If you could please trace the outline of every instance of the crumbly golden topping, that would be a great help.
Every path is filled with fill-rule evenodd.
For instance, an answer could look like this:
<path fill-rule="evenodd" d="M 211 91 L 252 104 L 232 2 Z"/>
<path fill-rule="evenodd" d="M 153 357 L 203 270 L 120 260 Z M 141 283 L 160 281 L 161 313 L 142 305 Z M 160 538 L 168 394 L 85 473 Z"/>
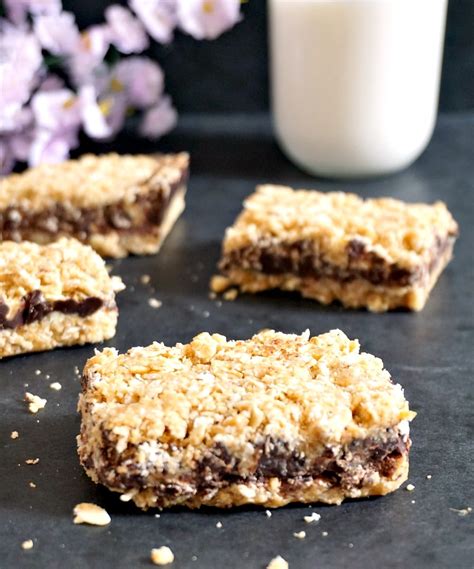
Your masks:
<path fill-rule="evenodd" d="M 262 185 L 244 203 L 244 209 L 232 227 L 227 230 L 223 248 L 224 253 L 256 244 L 268 245 L 280 242 L 292 243 L 303 240 L 314 241 L 316 250 L 322 250 L 326 260 L 337 265 L 346 260 L 348 243 L 355 239 L 363 243 L 367 251 L 373 252 L 386 261 L 408 267 L 429 261 L 437 239 L 457 234 L 457 225 L 444 203 L 426 204 L 410 204 L 391 198 L 363 199 L 354 194 L 341 192 L 324 193 L 310 190 L 296 190 L 284 186 Z"/>
<path fill-rule="evenodd" d="M 40 290 L 48 301 L 71 299 L 79 301 L 89 297 L 97 297 L 104 301 L 112 298 L 115 292 L 124 288 L 123 284 L 119 277 L 109 277 L 104 260 L 90 247 L 74 239 L 63 238 L 54 243 L 42 246 L 29 242 L 16 243 L 9 241 L 0 243 L 0 299 L 9 306 L 9 315 L 16 312 L 23 296 L 36 290 Z"/>
<path fill-rule="evenodd" d="M 349 340 L 339 329 L 311 338 L 308 331 L 300 335 L 287 334 L 266 330 L 245 341 L 231 341 L 218 334 L 200 333 L 190 344 L 171 347 L 156 342 L 147 347 L 137 347 L 120 356 L 114 348 L 106 348 L 87 361 L 84 371 L 87 386 L 81 398 L 80 409 L 89 416 L 97 432 L 89 431 L 88 437 L 99 436 L 99 431 L 106 430 L 117 441 L 116 447 L 119 453 L 129 444 L 138 445 L 152 441 L 177 445 L 182 449 L 199 445 L 212 446 L 221 441 L 229 450 L 242 450 L 241 446 L 262 437 L 277 437 L 304 445 L 343 443 L 353 438 L 370 436 L 375 429 L 393 427 L 413 417 L 400 386 L 392 383 L 380 359 L 359 351 L 359 342 Z"/>
<path fill-rule="evenodd" d="M 165 155 L 120 155 L 112 153 L 99 156 L 87 154 L 76 160 L 71 160 L 55 165 L 41 165 L 20 174 L 13 174 L 0 181 L 0 210 L 12 206 L 22 207 L 28 211 L 47 209 L 57 203 L 67 204 L 79 208 L 96 208 L 123 200 L 133 201 L 138 193 L 147 193 L 156 183 L 163 187 L 176 182 L 180 179 L 189 162 L 189 156 L 185 153 Z"/>

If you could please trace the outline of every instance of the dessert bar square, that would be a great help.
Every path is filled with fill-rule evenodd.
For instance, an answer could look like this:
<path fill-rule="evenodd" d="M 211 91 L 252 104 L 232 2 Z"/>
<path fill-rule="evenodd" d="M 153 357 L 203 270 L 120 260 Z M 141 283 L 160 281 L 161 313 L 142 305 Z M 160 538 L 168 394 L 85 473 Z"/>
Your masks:
<path fill-rule="evenodd" d="M 110 277 L 103 260 L 92 248 L 72 239 L 63 238 L 52 244 L 43 246 L 28 242 L 17 243 L 10 241 L 0 243 L 0 358 L 30 352 L 49 350 L 57 347 L 103 341 L 115 335 L 118 312 L 114 294 L 125 287 L 119 277 Z"/>
<path fill-rule="evenodd" d="M 188 344 L 169 347 L 157 342 L 147 347 L 137 347 L 119 355 L 115 349 L 106 348 L 87 361 L 83 374 L 83 389 L 79 404 L 82 421 L 78 444 L 81 462 L 90 477 L 143 508 L 182 505 L 194 508 L 202 506 L 230 507 L 248 504 L 276 507 L 292 502 L 322 502 L 338 504 L 347 498 L 386 494 L 398 488 L 407 479 L 410 442 L 408 425 L 413 416 L 400 385 L 394 384 L 380 359 L 359 351 L 359 344 L 337 330 L 311 338 L 308 331 L 299 336 L 266 330 L 245 341 L 231 341 L 218 334 L 201 333 Z"/>
<path fill-rule="evenodd" d="M 363 199 L 353 194 L 340 192 L 325 193 L 264 184 L 244 202 L 244 208 L 232 227 L 227 229 L 222 249 L 222 256 L 219 267 L 223 275 L 210 281 L 214 292 L 220 292 L 234 285 L 244 292 L 257 292 L 269 289 L 279 289 L 297 291 L 324 304 L 339 301 L 346 307 L 365 307 L 376 312 L 402 307 L 412 310 L 421 310 L 442 271 L 450 260 L 458 229 L 456 223 L 444 203 L 426 204 L 410 204 L 392 198 Z"/>
<path fill-rule="evenodd" d="M 164 239 L 183 210 L 190 157 L 185 153 L 171 155 L 87 155 L 55 165 L 42 165 L 20 174 L 13 174 L 0 181 L 0 240 L 22 241 L 27 240 L 43 244 L 52 242 L 62 236 L 70 236 L 90 245 L 100 254 L 107 257 L 124 257 L 130 254 L 152 254 L 158 251 Z"/>

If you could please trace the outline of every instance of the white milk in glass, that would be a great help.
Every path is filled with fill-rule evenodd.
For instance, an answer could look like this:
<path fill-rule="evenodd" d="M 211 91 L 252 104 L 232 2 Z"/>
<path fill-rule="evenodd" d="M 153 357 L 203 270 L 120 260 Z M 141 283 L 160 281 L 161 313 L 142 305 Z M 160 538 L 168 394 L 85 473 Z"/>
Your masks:
<path fill-rule="evenodd" d="M 420 155 L 430 140 L 436 119 L 447 0 L 268 0 L 270 11 L 272 102 L 276 134 L 283 149 L 294 162 L 310 172 L 331 177 L 360 177 L 386 174 L 405 168 Z"/>

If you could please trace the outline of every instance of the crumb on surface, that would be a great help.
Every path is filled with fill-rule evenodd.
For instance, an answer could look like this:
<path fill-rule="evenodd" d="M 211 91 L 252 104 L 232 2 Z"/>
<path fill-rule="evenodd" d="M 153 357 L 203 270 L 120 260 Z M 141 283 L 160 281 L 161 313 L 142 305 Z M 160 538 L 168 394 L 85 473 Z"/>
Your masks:
<path fill-rule="evenodd" d="M 174 555 L 172 551 L 169 547 L 165 546 L 160 546 L 162 547 L 152 549 L 150 555 L 152 563 L 156 565 L 164 565 L 171 564 L 174 560 Z"/>
<path fill-rule="evenodd" d="M 150 298 L 148 301 L 149 306 L 156 309 L 161 307 L 163 302 L 155 298 Z"/>
<path fill-rule="evenodd" d="M 431 480 L 432 479 L 432 475 L 431 474 L 427 474 L 426 477 L 426 479 Z"/>
<path fill-rule="evenodd" d="M 406 486 L 406 490 L 409 492 L 411 492 L 415 490 L 415 486 L 411 483 Z"/>
<path fill-rule="evenodd" d="M 30 458 L 25 460 L 25 463 L 29 465 L 33 465 L 38 464 L 40 459 L 38 458 Z"/>
<path fill-rule="evenodd" d="M 42 373 L 40 369 L 36 369 L 35 371 L 35 375 L 40 375 Z"/>
<path fill-rule="evenodd" d="M 30 487 L 32 488 L 36 488 L 37 486 L 34 482 L 30 481 L 29 484 Z"/>
<path fill-rule="evenodd" d="M 25 400 L 28 404 L 28 408 L 31 414 L 36 414 L 40 410 L 44 408 L 47 402 L 47 400 L 40 397 L 29 392 L 25 392 Z"/>
<path fill-rule="evenodd" d="M 463 517 L 468 515 L 472 513 L 473 510 L 472 507 L 465 507 L 467 508 L 460 509 L 450 508 L 450 510 L 456 513 L 460 516 Z"/>
<path fill-rule="evenodd" d="M 324 537 L 327 537 L 328 536 L 328 532 L 326 531 L 322 531 L 321 535 Z"/>
<path fill-rule="evenodd" d="M 146 274 L 142 274 L 144 275 L 141 275 L 140 280 L 141 284 L 146 285 L 150 283 L 151 279 L 150 275 Z"/>
<path fill-rule="evenodd" d="M 220 529 L 221 527 L 222 529 L 223 525 L 219 520 L 216 524 L 216 527 Z"/>
<path fill-rule="evenodd" d="M 287 569 L 290 567 L 289 566 L 288 562 L 279 555 L 278 555 L 270 561 L 271 562 L 267 565 L 267 569 Z"/>
<path fill-rule="evenodd" d="M 308 516 L 304 516 L 304 518 L 303 518 L 306 523 L 310 523 L 319 521 L 321 519 L 321 515 L 315 512 L 312 512 L 312 514 Z"/>
<path fill-rule="evenodd" d="M 303 539 L 306 537 L 306 532 L 304 530 L 297 532 L 293 533 L 294 538 Z"/>
<path fill-rule="evenodd" d="M 59 382 L 54 382 L 50 384 L 50 388 L 56 391 L 57 391 L 61 390 L 62 386 Z"/>
<path fill-rule="evenodd" d="M 34 544 L 32 539 L 29 539 L 22 542 L 21 546 L 23 550 L 29 550 L 33 548 Z"/>
<path fill-rule="evenodd" d="M 73 511 L 74 515 L 74 519 L 73 520 L 74 524 L 83 524 L 83 523 L 92 525 L 103 526 L 107 525 L 111 522 L 111 518 L 105 509 L 93 503 L 80 503 L 75 506 Z"/>
<path fill-rule="evenodd" d="M 270 510 L 266 510 L 265 513 L 268 518 L 270 518 L 272 516 L 272 512 Z"/>
<path fill-rule="evenodd" d="M 12 439 L 16 439 L 20 436 L 19 435 L 18 431 L 15 430 L 11 432 L 10 438 Z"/>
<path fill-rule="evenodd" d="M 231 284 L 230 279 L 221 275 L 215 275 L 211 278 L 210 287 L 212 292 L 217 294 L 222 293 L 228 289 Z"/>
<path fill-rule="evenodd" d="M 223 294 L 223 298 L 227 301 L 233 301 L 237 298 L 238 294 L 238 289 L 236 288 L 232 288 L 228 290 Z"/>

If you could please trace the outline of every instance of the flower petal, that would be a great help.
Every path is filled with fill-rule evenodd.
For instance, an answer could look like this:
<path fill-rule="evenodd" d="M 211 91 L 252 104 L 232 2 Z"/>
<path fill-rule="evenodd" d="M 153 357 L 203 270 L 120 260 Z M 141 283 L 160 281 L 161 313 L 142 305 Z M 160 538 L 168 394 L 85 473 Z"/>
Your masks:
<path fill-rule="evenodd" d="M 125 7 L 118 5 L 111 5 L 105 11 L 105 15 L 106 21 L 110 29 L 110 36 L 111 42 L 116 46 L 118 50 L 125 54 L 141 52 L 149 46 L 148 37 L 143 26 L 139 20 L 133 16 L 131 12 Z"/>
<path fill-rule="evenodd" d="M 158 104 L 146 111 L 142 120 L 139 130 L 141 135 L 151 139 L 156 139 L 170 131 L 176 126 L 177 120 L 177 114 L 176 110 L 173 106 L 169 96 L 164 96 Z"/>
<path fill-rule="evenodd" d="M 177 14 L 179 25 L 184 31 L 192 36 L 196 39 L 215 39 L 225 31 L 234 26 L 240 19 L 240 0 L 177 0 Z"/>
<path fill-rule="evenodd" d="M 78 49 L 80 41 L 80 35 L 75 20 L 74 14 L 66 11 L 56 15 L 42 15 L 35 17 L 33 26 L 35 33 L 43 48 L 55 55 L 68 55 L 73 53 Z"/>
<path fill-rule="evenodd" d="M 126 92 L 126 96 L 129 104 L 137 108 L 143 109 L 153 105 L 157 102 L 162 95 L 164 86 L 164 75 L 158 64 L 148 58 L 135 56 L 126 58 L 119 62 L 112 70 L 110 82 L 117 89 L 122 89 Z"/>
<path fill-rule="evenodd" d="M 173 37 L 173 31 L 177 24 L 176 6 L 174 0 L 129 0 L 129 5 L 141 21 L 152 38 L 161 43 L 169 43 Z"/>

